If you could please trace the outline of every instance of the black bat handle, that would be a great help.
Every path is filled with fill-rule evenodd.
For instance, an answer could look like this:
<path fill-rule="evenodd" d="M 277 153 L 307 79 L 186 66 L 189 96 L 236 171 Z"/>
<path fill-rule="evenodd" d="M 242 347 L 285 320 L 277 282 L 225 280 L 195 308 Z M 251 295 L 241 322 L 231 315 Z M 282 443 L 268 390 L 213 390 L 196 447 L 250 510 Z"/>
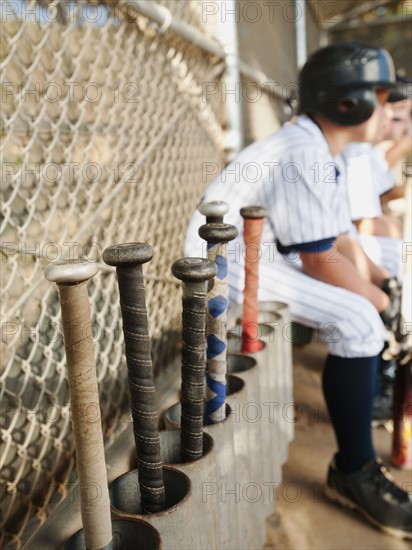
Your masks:
<path fill-rule="evenodd" d="M 183 282 L 182 350 L 182 378 L 181 401 L 181 452 L 183 461 L 191 461 L 199 459 L 203 454 L 203 427 L 204 413 L 205 363 L 206 338 L 205 334 L 206 318 L 206 281 L 214 277 L 218 271 L 215 263 L 201 258 L 183 258 L 174 262 L 172 266 L 172 274 Z"/>
<path fill-rule="evenodd" d="M 134 437 L 135 441 L 142 510 L 153 513 L 165 509 L 165 494 L 158 427 L 158 417 L 155 401 L 155 390 L 153 378 L 153 367 L 150 352 L 150 344 L 142 267 L 142 264 L 148 262 L 153 256 L 152 246 L 144 243 L 127 243 L 110 246 L 103 253 L 103 259 L 108 265 L 116 266 L 123 323 L 123 329 L 130 390 Z"/>

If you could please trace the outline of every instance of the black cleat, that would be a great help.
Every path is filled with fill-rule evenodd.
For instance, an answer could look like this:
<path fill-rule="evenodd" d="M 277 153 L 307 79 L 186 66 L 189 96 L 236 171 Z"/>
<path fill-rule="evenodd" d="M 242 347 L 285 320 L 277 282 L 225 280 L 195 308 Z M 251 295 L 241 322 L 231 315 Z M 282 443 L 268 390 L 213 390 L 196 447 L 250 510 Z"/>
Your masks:
<path fill-rule="evenodd" d="M 334 459 L 329 468 L 327 483 L 325 490 L 325 494 L 329 499 L 342 505 L 358 511 L 370 522 L 382 531 L 399 538 L 412 539 L 412 500 L 409 494 L 397 486 L 383 465 L 379 460 L 372 459 L 361 468 L 353 473 L 347 474 L 340 472 L 337 468 Z"/>

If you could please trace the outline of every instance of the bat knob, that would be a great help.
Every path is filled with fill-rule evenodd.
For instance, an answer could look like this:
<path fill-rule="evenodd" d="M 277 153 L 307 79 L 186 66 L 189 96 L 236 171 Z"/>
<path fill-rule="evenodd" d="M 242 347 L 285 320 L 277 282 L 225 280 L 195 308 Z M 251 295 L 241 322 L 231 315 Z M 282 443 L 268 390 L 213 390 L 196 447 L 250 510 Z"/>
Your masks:
<path fill-rule="evenodd" d="M 240 213 L 243 218 L 246 219 L 259 219 L 267 217 L 268 213 L 267 209 L 261 206 L 247 206 L 249 207 L 244 207 L 240 209 Z"/>
<path fill-rule="evenodd" d="M 134 243 L 123 243 L 110 246 L 103 251 L 103 259 L 106 264 L 117 267 L 117 266 L 128 265 L 138 265 L 143 264 L 151 260 L 153 256 L 153 249 L 150 244 L 133 242 Z"/>
<path fill-rule="evenodd" d="M 44 273 L 47 280 L 60 284 L 73 284 L 80 283 L 89 279 L 96 275 L 98 268 L 97 263 L 78 259 L 73 260 L 68 260 L 64 262 L 52 264 L 49 265 L 45 268 Z"/>
<path fill-rule="evenodd" d="M 217 272 L 217 267 L 214 262 L 201 258 L 183 258 L 175 261 L 172 265 L 171 269 L 174 276 L 185 283 L 197 283 L 204 282 L 216 276 Z"/>
<path fill-rule="evenodd" d="M 229 205 L 224 201 L 211 201 L 209 202 L 205 202 L 201 203 L 198 207 L 199 212 L 203 215 L 209 217 L 223 217 L 229 210 Z"/>
<path fill-rule="evenodd" d="M 220 223 L 210 223 L 201 226 L 198 231 L 201 238 L 205 240 L 210 243 L 226 243 L 235 239 L 238 235 L 238 231 L 236 227 L 232 225 L 228 224 Z"/>

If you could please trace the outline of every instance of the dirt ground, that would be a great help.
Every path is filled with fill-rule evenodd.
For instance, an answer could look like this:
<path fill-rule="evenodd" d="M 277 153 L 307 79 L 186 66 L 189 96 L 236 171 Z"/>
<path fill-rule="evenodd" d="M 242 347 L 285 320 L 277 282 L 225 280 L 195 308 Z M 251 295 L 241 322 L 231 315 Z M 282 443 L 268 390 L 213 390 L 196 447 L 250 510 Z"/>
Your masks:
<path fill-rule="evenodd" d="M 265 549 L 289 550 L 356 550 L 360 549 L 387 550 L 412 550 L 412 543 L 394 538 L 379 531 L 367 523 L 357 514 L 327 501 L 322 492 L 329 462 L 335 450 L 334 436 L 328 419 L 320 385 L 321 369 L 327 350 L 317 343 L 308 346 L 294 349 L 294 388 L 296 409 L 295 438 L 289 448 L 289 458 L 283 469 L 283 482 L 276 494 L 276 513 L 267 519 L 267 538 Z M 378 454 L 388 468 L 391 440 L 391 435 L 383 428 L 374 429 L 374 440 Z M 407 490 L 412 491 L 412 473 L 408 471 L 400 471 L 393 467 L 390 471 L 394 478 Z"/>

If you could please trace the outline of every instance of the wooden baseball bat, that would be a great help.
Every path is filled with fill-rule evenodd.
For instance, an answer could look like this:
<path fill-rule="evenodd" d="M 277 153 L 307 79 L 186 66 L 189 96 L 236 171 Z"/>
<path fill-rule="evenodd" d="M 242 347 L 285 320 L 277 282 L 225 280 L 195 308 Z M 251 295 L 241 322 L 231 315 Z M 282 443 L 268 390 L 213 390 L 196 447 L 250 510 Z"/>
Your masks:
<path fill-rule="evenodd" d="M 392 443 L 391 462 L 400 469 L 412 469 L 412 355 L 411 350 L 405 350 L 400 356 L 397 361 L 394 385 L 393 408 L 393 428 Z"/>
<path fill-rule="evenodd" d="M 73 261 L 62 264 L 52 264 L 46 267 L 45 275 L 48 280 L 57 283 L 59 289 L 70 395 L 79 483 L 81 513 L 85 543 L 88 550 L 112 549 L 112 529 L 106 467 L 100 413 L 99 398 L 94 354 L 93 337 L 91 330 L 89 300 L 87 289 L 87 281 L 97 273 L 97 265 L 90 262 Z"/>
<path fill-rule="evenodd" d="M 227 243 L 237 237 L 238 233 L 236 226 L 220 223 L 207 223 L 199 228 L 199 234 L 207 243 L 207 259 L 217 264 L 217 275 L 208 282 L 206 335 L 207 341 L 206 386 L 205 424 L 217 423 L 225 419 L 225 415 L 227 364 L 227 332 L 228 287 L 227 274 L 228 268 L 226 254 Z"/>
<path fill-rule="evenodd" d="M 142 509 L 151 514 L 165 509 L 165 493 L 158 427 L 158 417 L 155 401 L 155 390 L 153 378 L 153 367 L 150 352 L 150 344 L 142 267 L 143 264 L 151 260 L 153 253 L 152 246 L 144 243 L 127 243 L 110 246 L 103 251 L 103 260 L 108 264 L 116 267 L 120 298 L 128 373 L 134 434 Z"/>
<path fill-rule="evenodd" d="M 402 286 L 401 317 L 396 336 L 399 347 L 395 374 L 393 404 L 393 427 L 391 461 L 397 468 L 412 469 L 412 337 L 410 330 L 412 323 L 411 309 L 412 293 L 412 269 L 410 261 L 404 261 L 404 277 Z M 409 209 L 405 212 L 404 235 L 404 243 L 410 243 L 412 235 L 412 217 Z M 405 193 L 405 204 L 410 205 L 412 200 L 412 179 L 410 174 L 404 173 L 407 178 Z"/>
<path fill-rule="evenodd" d="M 183 461 L 191 461 L 201 458 L 203 454 L 204 387 L 205 375 L 205 356 L 206 292 L 206 281 L 214 277 L 218 270 L 214 263 L 202 258 L 183 258 L 174 262 L 172 266 L 172 272 L 174 276 L 183 282 L 183 292 L 182 303 L 183 307 L 182 324 L 182 377 L 181 400 L 181 453 Z"/>
<path fill-rule="evenodd" d="M 259 351 L 261 345 L 257 335 L 259 309 L 258 302 L 259 269 L 260 249 L 260 244 L 263 231 L 264 219 L 267 215 L 267 210 L 259 205 L 241 208 L 240 213 L 244 219 L 245 265 L 245 280 L 243 310 L 242 321 L 242 343 L 241 352 L 248 353 Z"/>

